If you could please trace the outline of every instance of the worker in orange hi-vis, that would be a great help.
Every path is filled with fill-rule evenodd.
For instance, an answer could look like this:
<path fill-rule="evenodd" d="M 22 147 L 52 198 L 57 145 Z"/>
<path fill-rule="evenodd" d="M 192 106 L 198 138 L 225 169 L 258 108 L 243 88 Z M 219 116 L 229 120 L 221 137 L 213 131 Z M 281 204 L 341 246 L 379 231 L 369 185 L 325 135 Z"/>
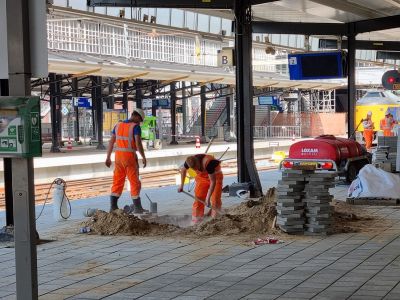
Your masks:
<path fill-rule="evenodd" d="M 388 108 L 385 114 L 385 118 L 383 118 L 380 122 L 380 129 L 383 130 L 384 136 L 394 136 L 393 129 L 394 125 L 397 123 L 394 119 Z"/>
<path fill-rule="evenodd" d="M 133 213 L 143 213 L 144 209 L 142 208 L 140 196 L 141 184 L 139 177 L 139 169 L 138 158 L 136 153 L 138 150 L 142 158 L 143 168 L 146 167 L 146 159 L 142 144 L 140 123 L 143 122 L 145 115 L 143 110 L 136 108 L 129 119 L 116 124 L 112 132 L 112 136 L 108 145 L 107 156 L 105 163 L 107 167 L 111 167 L 111 154 L 114 149 L 115 151 L 115 165 L 110 200 L 110 211 L 118 209 L 118 200 L 123 190 L 126 177 L 129 179 L 131 196 L 133 203 Z"/>
<path fill-rule="evenodd" d="M 211 155 L 205 154 L 200 154 L 187 157 L 183 167 L 181 169 L 181 184 L 177 191 L 182 193 L 187 171 L 190 168 L 196 172 L 195 183 L 196 181 L 195 192 L 195 197 L 201 201 L 195 200 L 192 207 L 192 223 L 196 224 L 202 221 L 204 217 L 205 204 L 211 208 L 211 217 L 216 217 L 221 208 L 222 204 L 221 198 L 222 194 L 223 174 L 221 170 L 220 161 L 216 159 Z"/>
<path fill-rule="evenodd" d="M 363 131 L 363 136 L 365 140 L 365 146 L 367 150 L 370 150 L 372 146 L 372 144 L 374 133 L 374 124 L 372 121 L 372 112 L 370 111 L 368 111 L 367 116 L 367 118 L 362 121 L 364 122 L 362 122 L 364 130 Z"/>

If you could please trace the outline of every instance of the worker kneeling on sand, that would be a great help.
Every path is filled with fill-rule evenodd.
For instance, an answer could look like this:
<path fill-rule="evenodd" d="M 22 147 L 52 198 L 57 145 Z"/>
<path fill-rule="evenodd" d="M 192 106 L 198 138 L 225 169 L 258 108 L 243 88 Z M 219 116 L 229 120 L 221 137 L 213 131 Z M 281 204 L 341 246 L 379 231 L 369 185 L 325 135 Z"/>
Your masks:
<path fill-rule="evenodd" d="M 212 208 L 210 216 L 215 217 L 220 210 L 222 205 L 221 197 L 222 195 L 223 175 L 221 170 L 220 161 L 216 159 L 211 155 L 205 154 L 200 154 L 187 157 L 183 167 L 181 169 L 181 184 L 177 191 L 182 193 L 186 174 L 188 169 L 191 168 L 196 172 L 195 183 L 196 181 L 195 192 L 195 197 L 201 201 L 195 200 L 192 207 L 192 222 L 197 223 L 202 221 L 204 216 L 205 203 L 207 206 Z"/>
<path fill-rule="evenodd" d="M 112 132 L 112 136 L 108 145 L 107 156 L 105 163 L 107 167 L 111 167 L 111 154 L 114 148 L 115 152 L 115 165 L 110 200 L 110 212 L 118 208 L 118 200 L 123 190 L 126 177 L 129 179 L 131 195 L 133 202 L 133 213 L 143 214 L 144 210 L 142 207 L 140 197 L 141 183 L 139 179 L 139 166 L 136 151 L 139 151 L 142 158 L 143 168 L 146 167 L 146 159 L 143 148 L 141 137 L 141 131 L 140 122 L 143 122 L 145 116 L 143 110 L 136 108 L 129 119 L 116 124 Z"/>

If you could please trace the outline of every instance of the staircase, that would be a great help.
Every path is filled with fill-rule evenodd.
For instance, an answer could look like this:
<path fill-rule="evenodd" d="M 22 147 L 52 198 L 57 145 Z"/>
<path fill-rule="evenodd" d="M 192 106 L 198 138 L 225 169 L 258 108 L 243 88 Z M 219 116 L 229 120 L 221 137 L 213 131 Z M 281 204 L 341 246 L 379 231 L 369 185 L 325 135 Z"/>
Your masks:
<path fill-rule="evenodd" d="M 216 127 L 218 120 L 222 121 L 217 126 L 223 126 L 226 121 L 226 110 L 225 110 L 226 104 L 226 99 L 222 97 L 207 101 L 211 103 L 208 110 L 206 106 L 206 122 L 205 127 L 207 136 L 214 136 L 217 134 Z M 189 135 L 197 135 L 201 134 L 201 117 L 198 117 L 190 128 Z M 223 112 L 225 111 L 225 114 Z"/>
<path fill-rule="evenodd" d="M 258 105 L 256 106 L 255 107 L 255 117 L 254 126 L 263 126 L 266 122 L 267 121 L 268 107 L 263 105 Z"/>

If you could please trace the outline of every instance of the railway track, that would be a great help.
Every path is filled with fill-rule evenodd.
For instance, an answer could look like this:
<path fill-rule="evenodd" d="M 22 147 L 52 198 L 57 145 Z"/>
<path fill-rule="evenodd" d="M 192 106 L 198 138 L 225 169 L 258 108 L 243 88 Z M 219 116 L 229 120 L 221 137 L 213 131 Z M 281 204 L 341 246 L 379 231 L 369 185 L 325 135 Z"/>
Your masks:
<path fill-rule="evenodd" d="M 74 200 L 95 197 L 105 195 L 109 195 L 112 182 L 112 176 L 104 177 L 76 180 L 72 180 L 67 182 L 66 194 L 70 200 Z M 169 170 L 165 170 L 155 172 L 141 173 L 142 188 L 153 188 L 174 185 L 176 184 L 176 176 L 179 170 L 173 169 Z M 49 191 L 51 183 L 46 184 L 39 184 L 35 185 L 35 201 L 37 204 L 44 203 L 48 194 L 48 201 L 51 202 L 52 194 L 52 190 Z M 221 164 L 224 169 L 224 176 L 236 175 L 236 170 L 237 166 L 236 161 L 232 160 L 230 161 L 226 161 Z M 5 199 L 4 190 L 0 190 L 0 210 L 5 209 Z M 276 169 L 276 167 L 268 167 L 264 166 L 262 167 L 257 167 L 258 171 L 262 171 Z"/>

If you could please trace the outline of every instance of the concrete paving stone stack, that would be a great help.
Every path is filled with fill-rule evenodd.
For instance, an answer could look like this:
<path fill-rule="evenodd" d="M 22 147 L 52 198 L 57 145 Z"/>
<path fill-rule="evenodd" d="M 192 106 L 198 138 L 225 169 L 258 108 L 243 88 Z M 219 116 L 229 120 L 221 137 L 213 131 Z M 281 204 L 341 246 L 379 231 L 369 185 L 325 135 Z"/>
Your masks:
<path fill-rule="evenodd" d="M 378 146 L 378 147 L 375 152 L 373 157 L 374 159 L 374 163 L 381 163 L 386 162 L 388 161 L 387 156 L 389 152 L 389 147 L 387 146 Z"/>
<path fill-rule="evenodd" d="M 329 192 L 330 188 L 334 187 L 334 181 L 337 173 L 323 173 L 319 172 L 310 174 L 306 179 L 307 182 L 305 186 L 305 196 L 303 200 L 305 204 L 305 217 L 306 215 L 305 232 L 306 235 L 326 235 L 332 233 L 333 217 L 333 208 L 331 204 L 333 197 Z"/>
<path fill-rule="evenodd" d="M 397 136 L 388 137 L 382 136 L 378 136 L 378 148 L 383 147 L 381 146 L 388 147 L 389 147 L 387 153 L 388 151 L 387 162 L 391 162 L 391 167 L 392 171 L 396 171 L 397 158 L 398 138 Z"/>
<path fill-rule="evenodd" d="M 304 195 L 305 179 L 312 171 L 300 170 L 284 170 L 282 173 L 282 179 L 278 181 L 277 192 L 277 224 L 282 231 L 293 234 L 302 234 L 304 231 L 305 218 L 304 213 L 304 203 L 301 201 Z"/>

